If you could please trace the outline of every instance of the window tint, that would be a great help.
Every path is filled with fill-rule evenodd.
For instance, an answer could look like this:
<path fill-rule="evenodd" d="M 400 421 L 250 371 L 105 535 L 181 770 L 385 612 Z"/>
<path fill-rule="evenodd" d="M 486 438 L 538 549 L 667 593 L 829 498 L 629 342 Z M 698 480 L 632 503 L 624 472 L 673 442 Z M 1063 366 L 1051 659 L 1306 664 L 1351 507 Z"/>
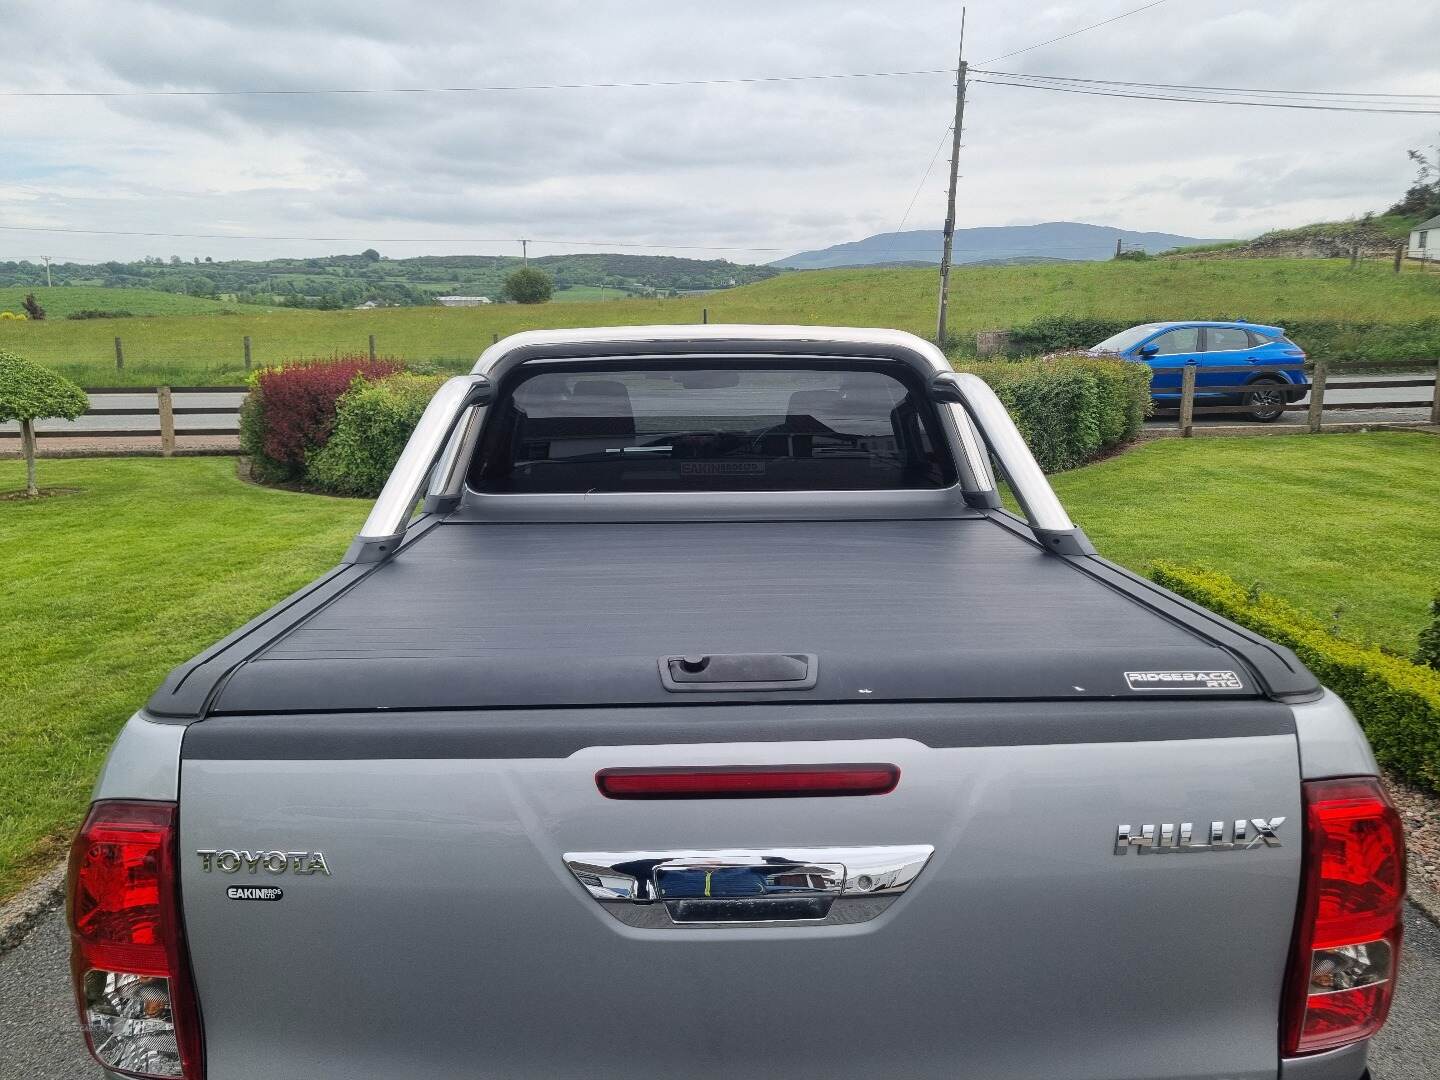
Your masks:
<path fill-rule="evenodd" d="M 471 485 L 486 492 L 539 492 L 934 488 L 951 485 L 956 476 L 932 406 L 894 376 L 874 370 L 718 368 L 552 371 L 530 376 L 501 397 L 471 472 Z"/>
<path fill-rule="evenodd" d="M 1251 347 L 1250 339 L 1245 330 L 1237 328 L 1217 327 L 1209 327 L 1207 331 L 1207 351 L 1213 352 L 1224 351 L 1243 351 Z"/>
<path fill-rule="evenodd" d="M 1153 343 L 1158 346 L 1158 354 L 1163 356 L 1198 352 L 1199 331 L 1195 328 L 1181 328 L 1171 331 L 1155 339 Z"/>

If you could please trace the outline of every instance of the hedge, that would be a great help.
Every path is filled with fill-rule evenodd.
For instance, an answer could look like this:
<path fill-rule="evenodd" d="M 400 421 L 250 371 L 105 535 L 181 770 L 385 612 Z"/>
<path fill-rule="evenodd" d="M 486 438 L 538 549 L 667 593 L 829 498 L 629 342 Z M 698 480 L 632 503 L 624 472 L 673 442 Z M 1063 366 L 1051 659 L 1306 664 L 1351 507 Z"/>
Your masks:
<path fill-rule="evenodd" d="M 1440 355 L 1440 318 L 1391 323 L 1358 323 L 1314 319 L 1274 320 L 1251 311 L 1246 317 L 1261 324 L 1284 326 L 1287 335 L 1303 347 L 1311 359 L 1343 365 L 1429 363 L 1424 359 Z M 1065 350 L 1084 350 L 1131 326 L 1160 321 L 1160 317 L 1111 318 L 1071 315 L 1052 315 L 1010 329 L 1009 353 L 1015 356 L 1031 356 Z M 1239 317 L 1233 314 L 1184 313 L 1189 319 L 1224 321 Z"/>
<path fill-rule="evenodd" d="M 391 359 L 371 360 L 365 355 L 338 356 L 262 369 L 251 376 L 251 387 L 240 413 L 240 445 L 251 457 L 253 474 L 262 481 L 277 482 L 304 479 L 308 458 L 326 443 L 335 421 L 336 403 L 358 375 L 379 378 L 401 369 L 403 362 Z"/>
<path fill-rule="evenodd" d="M 427 376 L 399 373 L 374 381 L 357 376 L 337 403 L 334 428 L 324 446 L 310 458 L 306 472 L 307 483 L 340 494 L 377 496 L 431 398 L 445 380 L 445 376 Z"/>
<path fill-rule="evenodd" d="M 1370 646 L 1362 645 L 1334 636 L 1326 624 L 1277 598 L 1249 590 L 1225 574 L 1207 569 L 1160 563 L 1151 568 L 1151 577 L 1159 584 L 1295 651 L 1316 677 L 1346 701 L 1364 729 L 1379 761 L 1421 785 L 1440 792 L 1440 673 Z"/>
<path fill-rule="evenodd" d="M 1084 357 L 1064 357 L 1045 360 L 972 362 L 962 368 L 980 376 L 993 388 L 1010 413 L 1046 473 L 1075 467 L 1135 438 L 1151 406 L 1148 367 L 1122 361 Z"/>

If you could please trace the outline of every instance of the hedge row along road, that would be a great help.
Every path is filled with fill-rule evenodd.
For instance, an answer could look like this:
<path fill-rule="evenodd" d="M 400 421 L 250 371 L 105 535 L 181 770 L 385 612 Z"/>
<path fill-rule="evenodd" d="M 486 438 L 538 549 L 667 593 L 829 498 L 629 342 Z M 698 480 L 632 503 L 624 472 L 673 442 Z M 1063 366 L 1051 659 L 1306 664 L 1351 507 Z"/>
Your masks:
<path fill-rule="evenodd" d="M 754 285 L 677 299 L 588 302 L 526 306 L 509 304 L 463 309 L 424 307 L 328 312 L 235 306 L 234 313 L 82 320 L 0 321 L 0 346 L 51 364 L 83 385 L 214 385 L 238 382 L 244 375 L 242 337 L 251 336 L 255 364 L 362 350 L 374 333 L 381 351 L 448 370 L 464 370 L 495 336 L 538 327 L 698 322 L 706 310 L 712 322 L 804 323 L 896 327 L 928 336 L 934 332 L 935 272 L 927 269 L 860 269 L 788 273 Z M 1016 327 L 1050 314 L 1085 315 L 1131 321 L 1153 318 L 1245 317 L 1260 322 L 1325 324 L 1330 349 L 1386 361 L 1427 359 L 1440 353 L 1440 274 L 1390 274 L 1370 264 L 1351 272 L 1344 261 L 1251 259 L 1084 263 L 956 269 L 951 280 L 950 326 L 963 352 L 978 331 Z M 125 368 L 115 369 L 114 338 L 124 341 Z M 124 308 L 126 290 L 111 290 L 110 308 Z"/>

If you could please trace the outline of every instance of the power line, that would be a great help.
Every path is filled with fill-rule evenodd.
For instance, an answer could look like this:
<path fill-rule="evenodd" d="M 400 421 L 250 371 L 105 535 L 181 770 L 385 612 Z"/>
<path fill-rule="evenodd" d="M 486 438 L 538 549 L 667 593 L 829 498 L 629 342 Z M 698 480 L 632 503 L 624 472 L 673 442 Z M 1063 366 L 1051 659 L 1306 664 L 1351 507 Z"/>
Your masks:
<path fill-rule="evenodd" d="M 1034 79 L 1109 86 L 1222 93 L 1350 99 L 1440 99 L 1440 94 L 1430 93 L 1336 91 L 1301 90 L 1211 86 L 1191 84 L 1166 84 L 1012 72 L 972 68 L 972 73 L 1022 79 Z"/>
<path fill-rule="evenodd" d="M 1113 23 L 1159 6 L 1168 0 L 1153 0 L 1153 2 L 1107 19 L 1023 48 L 981 61 L 981 66 L 1005 59 L 1044 47 Z"/>
<path fill-rule="evenodd" d="M 1440 115 L 1440 108 L 1384 108 L 1376 106 L 1363 106 L 1200 96 L 1196 95 L 1145 93 L 1120 89 L 1089 88 L 1054 82 L 1007 80 L 976 78 L 973 82 L 1002 86 L 1020 87 L 1065 93 L 1119 98 L 1256 107 L 1295 109 L 1313 111 L 1413 115 Z"/>
<path fill-rule="evenodd" d="M 581 83 L 502 84 L 463 86 L 361 88 L 332 87 L 280 89 L 164 90 L 141 89 L 125 90 L 0 90 L 0 97 L 31 98 L 219 97 L 254 96 L 499 93 L 534 91 L 693 87 L 717 85 L 752 85 L 756 84 L 909 77 L 949 74 L 952 68 L 910 70 L 708 78 L 704 79 L 621 81 Z"/>
<path fill-rule="evenodd" d="M 941 151 L 950 135 L 951 125 L 947 124 L 925 171 L 911 198 L 894 232 L 902 232 L 907 221 L 925 184 L 928 180 Z"/>
<path fill-rule="evenodd" d="M 366 244 L 379 243 L 514 244 L 520 241 L 515 237 L 486 238 L 464 237 L 349 237 L 170 232 L 138 230 L 112 230 L 54 226 L 50 227 L 0 225 L 0 231 L 184 239 L 287 241 Z M 786 247 L 758 247 L 734 245 L 706 245 L 529 238 L 528 243 L 580 247 L 605 247 L 656 250 L 660 249 L 759 252 L 788 251 Z"/>

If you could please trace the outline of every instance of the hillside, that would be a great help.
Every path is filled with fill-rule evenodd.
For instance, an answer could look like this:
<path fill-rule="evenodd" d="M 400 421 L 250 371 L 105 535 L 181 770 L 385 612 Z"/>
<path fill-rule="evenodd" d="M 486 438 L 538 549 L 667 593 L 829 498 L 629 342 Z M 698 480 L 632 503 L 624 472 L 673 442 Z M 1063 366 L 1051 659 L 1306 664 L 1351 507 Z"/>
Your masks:
<path fill-rule="evenodd" d="M 63 287 L 0 287 L 0 310 L 21 314 L 23 298 L 29 293 L 33 293 L 46 312 L 47 320 L 64 319 L 82 312 L 126 313 L 131 316 L 217 314 L 238 310 L 237 303 L 148 289 L 113 289 L 91 286 Z"/>
<path fill-rule="evenodd" d="M 699 297 L 453 309 L 432 307 L 333 312 L 244 309 L 236 315 L 29 323 L 0 322 L 0 346 L 46 361 L 90 386 L 115 382 L 194 384 L 228 383 L 243 378 L 241 336 L 250 335 L 257 364 L 365 350 L 368 334 L 376 334 L 379 351 L 444 370 L 463 370 L 498 335 L 539 327 L 699 322 L 705 308 L 711 322 L 805 323 L 895 327 L 928 336 L 934 332 L 935 271 L 931 269 L 792 272 L 760 283 Z M 1016 326 L 1053 313 L 1132 321 L 1161 317 L 1239 317 L 1286 325 L 1324 323 L 1333 329 L 1314 339 L 1329 355 L 1411 359 L 1440 355 L 1440 343 L 1417 339 L 1415 328 L 1429 326 L 1431 337 L 1440 337 L 1440 275 L 1411 271 L 1395 276 L 1380 262 L 1350 272 L 1345 262 L 1313 260 L 1155 260 L 958 269 L 952 277 L 950 324 L 959 350 L 970 348 L 975 331 Z M 125 372 L 113 370 L 113 338 L 125 339 Z"/>
<path fill-rule="evenodd" d="M 1032 225 L 958 229 L 954 236 L 953 263 L 994 263 L 1024 259 L 1101 260 L 1115 256 L 1117 240 L 1128 250 L 1143 250 L 1152 254 L 1180 246 L 1214 242 L 1160 232 L 1140 232 L 1073 222 L 1050 222 Z M 938 264 L 944 236 L 940 230 L 915 230 L 877 234 L 862 240 L 804 252 L 773 262 L 771 266 L 795 269 L 840 268 L 904 262 Z"/>
<path fill-rule="evenodd" d="M 55 287 L 150 289 L 214 301 L 333 310 L 351 308 L 368 301 L 387 306 L 429 305 L 441 294 L 478 295 L 499 299 L 505 276 L 522 265 L 521 257 L 459 255 L 388 259 L 371 249 L 361 254 L 300 259 L 213 261 L 209 258 L 182 261 L 178 256 L 96 264 L 56 263 L 49 269 Z M 761 281 L 781 273 L 779 269 L 724 261 L 628 254 L 539 255 L 528 262 L 550 274 L 556 285 L 556 299 L 617 297 L 711 290 Z M 38 288 L 46 282 L 46 268 L 37 262 L 0 262 L 0 291 L 9 287 Z M 107 301 L 86 306 L 113 310 L 121 305 Z"/>
<path fill-rule="evenodd" d="M 1423 216 L 1387 214 L 1343 221 L 1313 223 L 1308 225 L 1269 231 L 1249 240 L 1224 241 L 1184 246 L 1164 254 L 1171 258 L 1348 258 L 1352 249 L 1357 249 L 1361 257 L 1373 258 L 1393 255 L 1397 245 L 1406 239 L 1412 227 Z"/>

